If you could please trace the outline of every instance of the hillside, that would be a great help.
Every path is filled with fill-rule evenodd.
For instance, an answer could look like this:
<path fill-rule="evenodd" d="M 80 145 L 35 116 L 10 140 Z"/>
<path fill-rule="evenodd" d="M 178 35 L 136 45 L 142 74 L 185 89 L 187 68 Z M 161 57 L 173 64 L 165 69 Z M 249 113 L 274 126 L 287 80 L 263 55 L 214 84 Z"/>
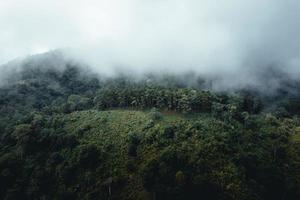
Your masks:
<path fill-rule="evenodd" d="M 200 79 L 193 85 L 185 85 L 182 78 L 169 75 L 159 76 L 148 75 L 138 80 L 126 75 L 111 77 L 100 76 L 68 62 L 63 68 L 28 62 L 12 77 L 8 76 L 0 91 L 0 199 L 161 199 L 222 199 L 227 200 L 258 199 L 275 200 L 284 199 L 295 200 L 300 198 L 300 127 L 299 110 L 300 100 L 297 85 L 293 82 L 288 82 L 272 96 L 253 89 L 246 90 L 217 92 L 205 87 Z"/>

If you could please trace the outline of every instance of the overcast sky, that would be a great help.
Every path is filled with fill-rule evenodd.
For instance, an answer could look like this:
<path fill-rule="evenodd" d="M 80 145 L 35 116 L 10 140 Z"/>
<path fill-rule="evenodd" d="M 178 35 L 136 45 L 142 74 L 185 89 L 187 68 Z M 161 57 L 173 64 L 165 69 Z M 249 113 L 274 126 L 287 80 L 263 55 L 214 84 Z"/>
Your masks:
<path fill-rule="evenodd" d="M 68 53 L 75 58 L 84 61 L 100 70 L 106 71 L 116 66 L 138 71 L 160 70 L 175 71 L 194 70 L 200 72 L 251 70 L 271 65 L 277 65 L 283 67 L 292 74 L 299 74 L 300 46 L 300 0 L 295 0 L 0 0 L 0 64 L 16 58 L 60 48 L 67 49 Z"/>

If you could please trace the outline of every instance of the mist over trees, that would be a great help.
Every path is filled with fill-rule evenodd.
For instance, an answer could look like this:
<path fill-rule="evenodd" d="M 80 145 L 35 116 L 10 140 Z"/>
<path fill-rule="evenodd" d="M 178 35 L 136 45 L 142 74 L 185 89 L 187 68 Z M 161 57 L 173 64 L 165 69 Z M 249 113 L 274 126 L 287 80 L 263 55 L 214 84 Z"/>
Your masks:
<path fill-rule="evenodd" d="M 214 76 L 216 74 L 225 81 L 219 86 L 233 86 L 258 84 L 263 87 L 265 82 L 260 82 L 261 78 L 256 76 L 266 71 L 269 66 L 278 68 L 294 79 L 298 79 L 300 75 L 299 65 L 300 61 L 299 40 L 300 29 L 298 24 L 300 3 L 295 0 L 245 0 L 241 2 L 234 0 L 221 0 L 214 2 L 207 0 L 168 0 L 158 1 L 116 0 L 112 1 L 104 0 L 97 1 L 93 0 L 67 0 L 62 4 L 60 0 L 45 0 L 41 2 L 37 0 L 29 0 L 22 2 L 14 0 L 0 2 L 0 44 L 6 48 L 0 49 L 0 65 L 15 58 L 41 53 L 56 49 L 64 49 L 67 55 L 75 60 L 86 63 L 97 71 L 103 73 L 111 74 L 122 69 L 139 73 L 158 72 L 164 71 L 182 74 L 192 70 L 197 73 Z"/>
<path fill-rule="evenodd" d="M 211 87 L 216 80 L 187 73 L 182 75 L 150 73 L 137 77 L 130 73 L 120 73 L 113 76 L 102 75 L 79 63 L 64 61 L 58 52 L 34 57 L 14 65 L 16 69 L 5 75 L 0 90 L 0 199 L 190 199 L 271 199 L 299 199 L 300 192 L 299 165 L 300 154 L 299 147 L 300 128 L 299 113 L 300 109 L 299 86 L 296 80 L 290 79 L 280 71 L 269 71 L 271 78 L 263 81 L 280 83 L 272 92 L 253 87 L 234 89 L 216 90 Z"/>

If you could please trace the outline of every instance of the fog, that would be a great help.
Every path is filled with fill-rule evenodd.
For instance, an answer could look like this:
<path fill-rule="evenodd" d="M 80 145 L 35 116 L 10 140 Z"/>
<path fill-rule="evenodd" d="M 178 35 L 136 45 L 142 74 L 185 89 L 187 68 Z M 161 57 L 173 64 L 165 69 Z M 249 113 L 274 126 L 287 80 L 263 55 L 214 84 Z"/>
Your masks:
<path fill-rule="evenodd" d="M 231 88 L 251 86 L 268 88 L 275 87 L 278 82 L 266 73 L 271 69 L 276 69 L 291 79 L 297 80 L 300 75 L 300 25 L 300 2 L 296 0 L 198 0 L 72 0 L 46 0 L 42 1 L 34 0 L 12 0 L 0 2 L 0 65 L 14 59 L 58 49 L 62 51 L 68 60 L 84 63 L 100 74 L 112 75 L 121 71 L 140 75 L 144 73 L 164 73 L 180 74 L 190 72 L 204 76 L 212 77 L 217 80 L 214 88 Z M 2 65 L 6 68 L 12 65 Z M 267 85 L 265 79 L 270 79 Z"/>

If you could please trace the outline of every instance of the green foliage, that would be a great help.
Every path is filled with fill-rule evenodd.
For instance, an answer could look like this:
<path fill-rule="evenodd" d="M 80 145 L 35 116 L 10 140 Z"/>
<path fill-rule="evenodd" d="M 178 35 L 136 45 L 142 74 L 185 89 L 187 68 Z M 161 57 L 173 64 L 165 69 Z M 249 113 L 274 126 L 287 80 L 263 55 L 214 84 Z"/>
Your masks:
<path fill-rule="evenodd" d="M 160 113 L 157 109 L 153 108 L 152 110 L 151 108 L 150 114 L 149 112 L 150 117 L 153 121 L 157 121 L 162 119 L 163 117 L 162 113 Z"/>
<path fill-rule="evenodd" d="M 137 156 L 137 149 L 140 142 L 140 139 L 138 134 L 136 133 L 132 133 L 132 132 L 128 134 L 128 154 L 129 156 L 133 156 L 133 157 Z"/>

